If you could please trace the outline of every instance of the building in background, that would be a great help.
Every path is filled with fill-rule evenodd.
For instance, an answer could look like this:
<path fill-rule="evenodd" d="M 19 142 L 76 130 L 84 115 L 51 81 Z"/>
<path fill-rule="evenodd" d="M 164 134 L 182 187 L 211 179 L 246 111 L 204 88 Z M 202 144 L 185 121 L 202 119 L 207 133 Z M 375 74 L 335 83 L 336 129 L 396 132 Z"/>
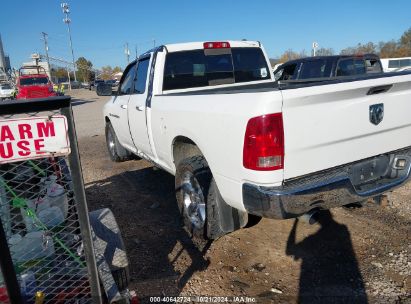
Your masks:
<path fill-rule="evenodd" d="M 31 55 L 32 61 L 23 63 L 22 66 L 22 68 L 32 66 L 39 66 L 41 69 L 38 71 L 41 73 L 45 72 L 51 80 L 51 78 L 50 69 L 48 63 L 40 60 L 40 55 L 35 53 Z M 35 74 L 36 72 L 36 70 L 32 69 L 34 70 L 28 70 L 27 69 L 28 73 Z"/>
<path fill-rule="evenodd" d="M 9 73 L 11 68 L 10 65 L 10 60 L 9 56 L 6 56 L 4 52 L 2 40 L 0 34 L 0 82 L 3 82 L 8 81 L 8 77 L 7 73 Z"/>

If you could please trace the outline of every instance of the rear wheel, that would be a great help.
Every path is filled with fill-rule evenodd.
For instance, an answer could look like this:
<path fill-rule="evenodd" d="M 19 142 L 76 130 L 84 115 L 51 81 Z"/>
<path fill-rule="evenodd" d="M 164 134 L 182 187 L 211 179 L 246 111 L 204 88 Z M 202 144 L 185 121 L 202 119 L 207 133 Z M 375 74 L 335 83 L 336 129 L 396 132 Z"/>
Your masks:
<path fill-rule="evenodd" d="M 239 211 L 226 204 L 221 196 L 204 156 L 194 156 L 183 160 L 177 166 L 175 183 L 176 189 L 176 196 L 180 212 L 183 218 L 185 228 L 188 232 L 197 246 L 202 245 L 208 240 L 214 240 L 245 225 L 244 218 Z"/>
<path fill-rule="evenodd" d="M 131 155 L 132 154 L 123 147 L 121 145 L 110 122 L 107 122 L 106 125 L 105 131 L 106 139 L 106 143 L 109 154 L 111 160 L 115 162 L 121 162 L 130 159 Z"/>

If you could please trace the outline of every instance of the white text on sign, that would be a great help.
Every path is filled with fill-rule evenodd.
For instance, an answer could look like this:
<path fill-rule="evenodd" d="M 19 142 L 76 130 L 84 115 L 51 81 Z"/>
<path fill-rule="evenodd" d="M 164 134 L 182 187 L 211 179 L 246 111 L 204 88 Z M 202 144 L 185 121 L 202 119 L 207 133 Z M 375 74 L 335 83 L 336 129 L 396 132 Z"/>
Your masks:
<path fill-rule="evenodd" d="M 70 148 L 67 129 L 67 121 L 65 116 L 58 115 L 49 117 L 24 118 L 10 119 L 0 121 L 0 163 L 4 163 L 45 157 L 66 155 L 70 153 Z"/>

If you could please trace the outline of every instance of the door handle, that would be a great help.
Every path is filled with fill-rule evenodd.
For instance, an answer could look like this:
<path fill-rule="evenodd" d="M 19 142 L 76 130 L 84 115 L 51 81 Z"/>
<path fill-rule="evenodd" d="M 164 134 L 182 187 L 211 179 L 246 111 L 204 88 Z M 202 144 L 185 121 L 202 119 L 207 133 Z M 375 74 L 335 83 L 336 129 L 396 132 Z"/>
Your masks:
<path fill-rule="evenodd" d="M 143 111 L 144 107 L 142 106 L 136 106 L 136 110 L 139 111 Z"/>
<path fill-rule="evenodd" d="M 370 88 L 367 93 L 367 95 L 373 95 L 382 93 L 386 92 L 391 89 L 393 85 L 391 84 L 387 85 L 384 85 Z"/>
<path fill-rule="evenodd" d="M 120 106 L 122 109 L 127 109 L 128 106 L 125 104 L 124 104 Z"/>

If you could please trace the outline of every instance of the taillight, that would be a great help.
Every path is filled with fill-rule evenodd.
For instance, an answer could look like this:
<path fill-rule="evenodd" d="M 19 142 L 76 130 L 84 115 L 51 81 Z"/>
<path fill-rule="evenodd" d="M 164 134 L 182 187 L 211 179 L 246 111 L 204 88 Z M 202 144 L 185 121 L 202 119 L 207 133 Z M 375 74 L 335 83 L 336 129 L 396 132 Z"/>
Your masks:
<path fill-rule="evenodd" d="M 248 169 L 263 171 L 283 169 L 284 160 L 284 135 L 282 113 L 276 113 L 255 117 L 249 120 L 247 126 L 244 140 L 243 157 L 243 166 Z"/>
<path fill-rule="evenodd" d="M 230 48 L 230 46 L 229 42 L 204 42 L 203 46 L 205 50 L 206 49 L 213 49 L 226 48 Z"/>

